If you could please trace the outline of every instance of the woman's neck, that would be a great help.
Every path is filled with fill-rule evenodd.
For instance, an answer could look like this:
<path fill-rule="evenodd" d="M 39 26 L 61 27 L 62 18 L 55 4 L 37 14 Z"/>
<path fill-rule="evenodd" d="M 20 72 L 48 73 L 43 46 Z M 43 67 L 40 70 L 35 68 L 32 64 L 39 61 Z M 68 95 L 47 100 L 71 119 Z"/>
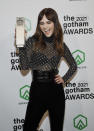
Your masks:
<path fill-rule="evenodd" d="M 55 35 L 50 35 L 52 36 L 48 37 L 43 34 L 43 40 L 47 42 L 53 42 L 54 36 Z"/>

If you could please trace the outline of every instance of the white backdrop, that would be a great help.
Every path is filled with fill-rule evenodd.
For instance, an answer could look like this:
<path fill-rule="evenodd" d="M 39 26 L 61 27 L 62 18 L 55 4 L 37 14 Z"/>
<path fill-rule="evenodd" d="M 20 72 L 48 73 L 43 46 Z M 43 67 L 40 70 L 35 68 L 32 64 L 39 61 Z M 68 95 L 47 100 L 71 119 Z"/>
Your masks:
<path fill-rule="evenodd" d="M 93 4 L 94 6 L 94 1 L 92 0 L 52 0 L 48 1 L 40 0 L 39 1 L 35 0 L 26 0 L 28 1 L 22 0 L 12 0 L 4 1 L 6 0 L 1 0 L 0 9 L 0 18 L 1 16 L 0 25 L 0 131 L 22 131 L 22 126 L 24 122 L 24 118 L 27 104 L 28 100 L 28 93 L 32 79 L 31 72 L 28 73 L 28 75 L 24 76 L 20 73 L 18 66 L 18 57 L 16 56 L 14 44 L 14 34 L 16 19 L 18 16 L 25 17 L 26 21 L 26 29 L 28 33 L 28 37 L 32 35 L 35 31 L 37 20 L 38 14 L 43 8 L 50 7 L 56 10 L 58 14 L 64 33 L 64 40 L 70 49 L 78 65 L 78 72 L 72 80 L 69 85 L 64 88 L 65 92 L 66 102 L 65 116 L 64 127 L 64 131 L 76 131 L 80 130 L 87 131 L 94 131 L 94 125 L 93 121 L 94 115 L 93 111 L 94 107 L 94 87 L 93 89 L 94 82 L 93 63 L 94 65 L 93 56 L 93 52 L 94 44 L 93 46 L 94 36 L 94 9 Z M 50 131 L 49 117 L 45 116 L 41 123 L 39 130 L 44 131 Z M 62 61 L 59 68 L 59 73 L 62 77 L 64 75 L 68 68 L 65 62 Z"/>

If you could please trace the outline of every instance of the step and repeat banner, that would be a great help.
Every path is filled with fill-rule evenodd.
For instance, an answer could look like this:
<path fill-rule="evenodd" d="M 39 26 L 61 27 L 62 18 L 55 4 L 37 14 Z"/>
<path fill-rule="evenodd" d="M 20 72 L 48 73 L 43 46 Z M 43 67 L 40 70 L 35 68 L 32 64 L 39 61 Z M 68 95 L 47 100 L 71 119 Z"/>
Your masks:
<path fill-rule="evenodd" d="M 16 53 L 15 45 L 14 40 L 14 36 L 16 21 L 16 17 L 25 17 L 25 28 L 27 32 L 27 37 L 32 36 L 35 31 L 37 22 L 37 18 L 39 13 L 43 8 L 47 8 L 49 7 L 55 9 L 59 17 L 60 22 L 63 29 L 64 35 L 64 41 L 67 45 L 72 53 L 74 58 L 77 63 L 78 68 L 75 77 L 64 87 L 66 103 L 64 122 L 64 131 L 80 131 L 78 130 L 87 131 L 94 131 L 94 122 L 93 124 L 94 114 L 93 112 L 94 108 L 94 76 L 93 67 L 94 63 L 93 59 L 94 47 L 93 43 L 94 41 L 94 9 L 93 4 L 94 6 L 94 0 L 53 0 L 49 1 L 39 0 L 40 1 L 34 0 L 14 0 L 16 1 L 10 0 L 6 1 L 2 0 L 0 6 L 0 17 L 1 15 L 0 26 L 0 131 L 22 131 L 24 122 L 25 114 L 29 96 L 29 91 L 32 79 L 32 72 L 22 72 L 19 66 L 19 59 Z M 43 131 L 50 131 L 49 115 L 47 111 L 42 118 L 39 124 L 40 125 L 38 130 Z M 67 63 L 62 60 L 59 67 L 59 73 L 62 77 L 68 69 Z"/>

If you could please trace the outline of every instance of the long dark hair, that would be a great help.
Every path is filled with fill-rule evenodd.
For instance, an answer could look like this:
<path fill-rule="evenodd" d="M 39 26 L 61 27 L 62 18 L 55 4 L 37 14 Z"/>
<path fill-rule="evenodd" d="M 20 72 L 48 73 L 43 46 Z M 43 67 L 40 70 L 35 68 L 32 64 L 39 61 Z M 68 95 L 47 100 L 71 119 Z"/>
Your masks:
<path fill-rule="evenodd" d="M 47 18 L 49 20 L 53 22 L 54 22 L 54 31 L 53 36 L 54 34 L 54 40 L 55 46 L 54 47 L 57 51 L 59 54 L 59 55 L 63 55 L 64 52 L 63 47 L 63 32 L 59 21 L 58 16 L 56 12 L 56 11 L 51 8 L 44 8 L 39 14 L 37 24 L 36 31 L 34 35 L 37 41 L 35 45 L 35 47 L 39 47 L 38 48 L 40 47 L 42 49 L 46 48 L 46 45 L 42 38 L 43 33 L 42 32 L 40 29 L 40 20 L 43 18 L 44 14 Z"/>

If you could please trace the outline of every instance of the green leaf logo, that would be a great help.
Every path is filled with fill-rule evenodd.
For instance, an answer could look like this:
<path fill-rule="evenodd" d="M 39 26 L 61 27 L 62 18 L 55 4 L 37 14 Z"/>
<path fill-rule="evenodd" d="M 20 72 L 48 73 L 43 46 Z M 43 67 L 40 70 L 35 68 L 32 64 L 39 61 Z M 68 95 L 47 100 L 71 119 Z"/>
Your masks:
<path fill-rule="evenodd" d="M 22 99 L 29 100 L 29 94 L 30 86 L 26 85 L 21 88 L 20 89 L 20 96 Z"/>
<path fill-rule="evenodd" d="M 87 118 L 84 116 L 80 114 L 73 119 L 74 127 L 80 130 L 81 130 L 87 127 L 88 123 L 87 125 Z"/>
<path fill-rule="evenodd" d="M 85 53 L 84 52 L 80 50 L 77 50 L 72 53 L 77 64 L 78 65 L 82 64 L 85 60 Z"/>

